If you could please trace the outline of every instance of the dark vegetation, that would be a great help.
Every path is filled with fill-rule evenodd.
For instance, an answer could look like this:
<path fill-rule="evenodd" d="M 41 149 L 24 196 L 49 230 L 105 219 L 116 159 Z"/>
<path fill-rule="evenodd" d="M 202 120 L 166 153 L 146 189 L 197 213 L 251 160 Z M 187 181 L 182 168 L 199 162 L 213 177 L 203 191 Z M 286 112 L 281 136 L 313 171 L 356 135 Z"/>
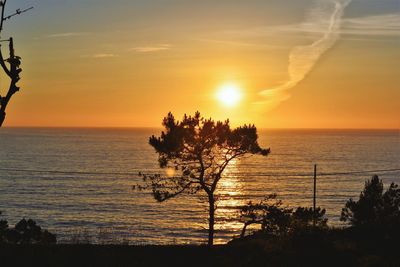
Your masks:
<path fill-rule="evenodd" d="M 268 196 L 263 200 L 256 204 L 249 202 L 247 206 L 240 207 L 240 219 L 244 224 L 240 237 L 244 237 L 248 226 L 256 224 L 260 226 L 258 233 L 262 233 L 270 235 L 283 236 L 303 230 L 311 230 L 316 228 L 321 229 L 326 229 L 328 220 L 325 216 L 325 209 L 317 208 L 314 212 L 313 208 L 299 207 L 294 210 L 290 208 L 284 207 L 281 200 L 276 200 L 277 196 L 274 194 Z"/>
<path fill-rule="evenodd" d="M 385 192 L 382 181 L 376 175 L 366 181 L 364 190 L 361 192 L 359 200 L 349 199 L 342 211 L 341 220 L 351 223 L 349 228 L 328 228 L 324 210 L 317 208 L 315 212 L 310 208 L 299 207 L 294 210 L 282 206 L 282 202 L 276 199 L 276 195 L 269 196 L 264 200 L 256 204 L 251 203 L 241 208 L 241 219 L 245 225 L 240 238 L 233 240 L 230 245 L 242 247 L 253 246 L 264 249 L 266 253 L 262 261 L 269 262 L 276 260 L 278 265 L 320 265 L 343 266 L 400 266 L 400 258 L 398 254 L 400 235 L 400 189 L 393 182 Z M 245 237 L 245 228 L 252 224 L 258 224 L 260 229 Z M 274 258 L 277 254 L 282 257 Z"/>
<path fill-rule="evenodd" d="M 384 187 L 382 182 L 377 175 L 374 175 L 371 180 L 366 181 L 364 190 L 361 193 L 358 201 L 350 199 L 342 210 L 341 216 L 341 220 L 350 222 L 352 226 L 363 227 L 379 227 L 400 228 L 400 189 L 397 184 L 392 183 L 384 193 Z"/>
<path fill-rule="evenodd" d="M 246 227 L 253 224 L 258 224 L 261 228 L 253 233 L 256 235 L 265 235 L 279 237 L 286 237 L 295 234 L 307 232 L 338 232 L 338 231 L 359 233 L 364 232 L 365 235 L 371 237 L 371 230 L 374 234 L 383 236 L 387 235 L 389 239 L 397 237 L 400 237 L 400 189 L 397 184 L 392 183 L 384 193 L 383 183 L 376 174 L 371 179 L 366 181 L 364 189 L 361 193 L 358 201 L 349 198 L 342 210 L 341 216 L 341 220 L 350 223 L 350 227 L 346 229 L 330 229 L 327 225 L 327 219 L 325 216 L 326 209 L 316 208 L 315 212 L 312 208 L 299 207 L 294 210 L 283 206 L 281 201 L 276 199 L 276 195 L 267 196 L 264 200 L 254 205 L 251 201 L 247 205 L 240 208 L 241 220 L 244 224 L 240 238 L 244 239 Z"/>
<path fill-rule="evenodd" d="M 0 244 L 11 244 L 15 245 L 28 244 L 56 244 L 56 236 L 48 231 L 43 229 L 34 221 L 30 219 L 28 220 L 23 219 L 17 223 L 14 228 L 9 228 L 8 222 L 5 220 L 0 220 Z"/>
<path fill-rule="evenodd" d="M 400 266 L 400 261 L 398 255 L 398 244 L 381 236 L 374 235 L 374 237 L 365 232 L 359 232 L 348 229 L 346 230 L 332 230 L 324 232 L 310 232 L 296 235 L 289 238 L 272 237 L 267 239 L 261 236 L 243 240 L 225 245 L 211 247 L 207 246 L 136 246 L 62 245 L 53 246 L 39 245 L 0 246 L 0 255 L 2 266 L 203 266 L 311 266 Z"/>
<path fill-rule="evenodd" d="M 165 129 L 159 137 L 151 136 L 149 142 L 159 156 L 159 167 L 172 169 L 176 174 L 171 177 L 158 175 L 142 175 L 145 185 L 139 185 L 137 189 L 150 189 L 156 201 L 162 202 L 184 193 L 191 194 L 201 193 L 205 194 L 208 202 L 209 226 L 208 245 L 213 245 L 216 203 L 218 196 L 216 192 L 219 181 L 223 178 L 223 173 L 231 161 L 238 160 L 246 156 L 257 154 L 266 156 L 270 153 L 270 149 L 262 149 L 258 143 L 257 128 L 253 125 L 246 125 L 234 129 L 230 128 L 229 119 L 224 122 L 202 118 L 197 111 L 193 117 L 185 115 L 181 121 L 176 121 L 171 112 L 166 116 L 162 123 Z"/>

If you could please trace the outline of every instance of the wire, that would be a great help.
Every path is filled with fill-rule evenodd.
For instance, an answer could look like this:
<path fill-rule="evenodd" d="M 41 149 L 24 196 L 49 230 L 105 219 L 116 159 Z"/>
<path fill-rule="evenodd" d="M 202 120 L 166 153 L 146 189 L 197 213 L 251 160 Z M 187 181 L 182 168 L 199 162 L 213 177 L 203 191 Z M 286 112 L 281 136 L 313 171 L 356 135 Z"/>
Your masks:
<path fill-rule="evenodd" d="M 395 172 L 400 171 L 400 169 L 388 169 L 384 170 L 380 169 L 382 170 L 376 170 L 360 171 L 346 172 L 328 173 L 321 173 L 317 175 L 320 176 L 332 176 L 343 175 L 358 174 L 371 173 L 378 172 L 382 173 L 383 172 Z"/>

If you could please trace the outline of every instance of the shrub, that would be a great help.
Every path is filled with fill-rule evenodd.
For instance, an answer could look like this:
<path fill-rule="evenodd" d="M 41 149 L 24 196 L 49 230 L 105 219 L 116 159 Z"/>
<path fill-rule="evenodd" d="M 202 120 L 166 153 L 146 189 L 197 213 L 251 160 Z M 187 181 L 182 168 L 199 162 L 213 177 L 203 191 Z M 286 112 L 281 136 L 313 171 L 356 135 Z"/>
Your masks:
<path fill-rule="evenodd" d="M 9 228 L 8 222 L 4 220 L 0 221 L 0 243 L 13 244 L 56 244 L 56 236 L 48 231 L 44 230 L 31 219 L 27 220 L 23 219 L 17 223 L 14 228 Z"/>
<path fill-rule="evenodd" d="M 241 237 L 244 237 L 247 226 L 254 224 L 259 224 L 261 227 L 260 231 L 264 233 L 279 236 L 286 235 L 301 230 L 308 229 L 312 227 L 314 228 L 314 219 L 315 221 L 315 227 L 320 228 L 326 228 L 328 219 L 325 216 L 325 209 L 317 208 L 315 211 L 311 208 L 299 207 L 295 210 L 282 206 L 282 201 L 276 199 L 276 195 L 273 194 L 268 196 L 262 201 L 256 204 L 249 202 L 247 205 L 240 208 L 240 218 L 244 225 L 241 233 Z"/>
<path fill-rule="evenodd" d="M 358 201 L 354 201 L 353 199 L 349 199 L 342 210 L 341 216 L 340 220 L 347 222 L 354 226 L 360 226 L 364 225 L 369 226 L 375 225 L 376 226 L 391 225 L 395 226 L 400 224 L 400 190 L 397 184 L 392 183 L 389 187 L 385 193 L 384 191 L 384 187 L 382 182 L 377 175 L 374 175 L 371 180 L 366 180 L 364 189 L 361 193 Z"/>

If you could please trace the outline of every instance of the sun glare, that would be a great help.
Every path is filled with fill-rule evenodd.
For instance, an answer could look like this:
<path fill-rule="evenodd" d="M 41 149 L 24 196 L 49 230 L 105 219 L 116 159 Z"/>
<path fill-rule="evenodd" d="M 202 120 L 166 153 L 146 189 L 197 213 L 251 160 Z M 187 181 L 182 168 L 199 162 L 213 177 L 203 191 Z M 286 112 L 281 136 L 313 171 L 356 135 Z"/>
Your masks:
<path fill-rule="evenodd" d="M 225 84 L 220 87 L 219 88 L 217 92 L 216 96 L 219 102 L 225 106 L 230 107 L 236 106 L 238 104 L 242 97 L 241 89 L 238 85 L 231 83 L 227 84 Z"/>

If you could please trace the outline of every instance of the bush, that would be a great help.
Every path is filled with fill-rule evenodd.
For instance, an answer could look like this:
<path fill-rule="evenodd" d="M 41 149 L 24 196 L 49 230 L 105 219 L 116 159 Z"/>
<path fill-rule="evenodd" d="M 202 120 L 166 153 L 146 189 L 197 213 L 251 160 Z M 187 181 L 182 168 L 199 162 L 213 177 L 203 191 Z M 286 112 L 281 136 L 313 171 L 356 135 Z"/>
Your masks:
<path fill-rule="evenodd" d="M 291 221 L 292 227 L 297 229 L 302 228 L 307 228 L 314 224 L 314 219 L 315 221 L 315 226 L 319 228 L 326 228 L 328 219 L 325 216 L 326 210 L 319 207 L 314 211 L 313 208 L 298 207 L 292 215 Z"/>
<path fill-rule="evenodd" d="M 371 180 L 366 181 L 364 190 L 361 193 L 358 201 L 354 201 L 353 199 L 349 199 L 342 210 L 341 216 L 341 220 L 347 222 L 354 226 L 395 226 L 400 224 L 400 190 L 397 184 L 392 183 L 385 193 L 384 190 L 383 184 L 377 175 L 374 175 Z"/>
<path fill-rule="evenodd" d="M 317 208 L 314 213 L 313 208 L 299 207 L 294 210 L 286 207 L 282 207 L 282 201 L 276 199 L 276 195 L 275 194 L 267 196 L 263 201 L 256 204 L 249 202 L 246 206 L 240 207 L 240 218 L 244 225 L 242 230 L 241 237 L 244 237 L 247 226 L 254 224 L 259 224 L 261 227 L 260 232 L 273 235 L 280 236 L 307 229 L 314 228 L 314 221 L 315 223 L 315 227 L 320 228 L 326 228 L 328 219 L 325 216 L 325 209 Z"/>
<path fill-rule="evenodd" d="M 14 228 L 9 228 L 7 221 L 3 220 L 0 221 L 0 243 L 11 244 L 56 244 L 56 236 L 48 231 L 44 230 L 31 219 L 27 220 L 23 219 L 17 223 Z"/>

